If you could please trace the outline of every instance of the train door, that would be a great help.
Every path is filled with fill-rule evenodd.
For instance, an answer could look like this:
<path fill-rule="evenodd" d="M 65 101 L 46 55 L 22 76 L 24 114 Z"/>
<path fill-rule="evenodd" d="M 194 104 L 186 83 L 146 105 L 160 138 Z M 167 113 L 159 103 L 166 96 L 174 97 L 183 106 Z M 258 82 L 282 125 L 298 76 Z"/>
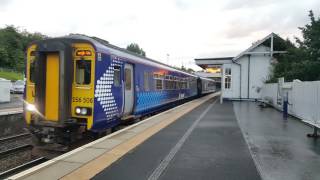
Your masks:
<path fill-rule="evenodd" d="M 132 113 L 134 102 L 134 89 L 133 72 L 133 66 L 130 64 L 125 64 L 124 71 L 124 85 L 125 83 L 124 92 L 124 102 L 125 100 L 124 107 L 124 115 L 128 115 Z"/>
<path fill-rule="evenodd" d="M 201 83 L 202 81 L 199 77 L 197 80 L 197 89 L 198 95 L 201 95 L 202 93 L 202 84 Z"/>
<path fill-rule="evenodd" d="M 45 96 L 45 117 L 47 120 L 56 121 L 58 120 L 59 112 L 59 61 L 59 53 L 49 53 L 47 54 L 46 63 L 46 75 Z"/>

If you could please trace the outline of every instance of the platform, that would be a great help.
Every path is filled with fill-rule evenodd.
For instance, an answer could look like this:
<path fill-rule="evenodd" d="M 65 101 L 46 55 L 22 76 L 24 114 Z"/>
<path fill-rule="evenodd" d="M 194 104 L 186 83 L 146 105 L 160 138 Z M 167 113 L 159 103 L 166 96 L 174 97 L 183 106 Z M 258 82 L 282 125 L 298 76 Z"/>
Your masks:
<path fill-rule="evenodd" d="M 7 108 L 3 109 L 0 109 L 0 116 L 3 116 L 15 114 L 19 114 L 23 113 L 23 108 Z"/>
<path fill-rule="evenodd" d="M 9 178 L 10 179 L 112 179 L 198 179 L 214 179 L 257 180 L 262 179 L 266 180 L 277 179 L 287 180 L 304 179 L 320 179 L 320 145 L 319 141 L 310 139 L 304 135 L 312 129 L 296 119 L 290 118 L 286 121 L 282 120 L 282 113 L 270 108 L 260 109 L 257 103 L 251 102 L 225 102 L 221 105 L 215 93 L 187 103 L 152 117 L 105 137 L 30 169 Z"/>
<path fill-rule="evenodd" d="M 5 111 L 7 110 L 19 108 L 22 109 L 23 105 L 23 94 L 10 94 L 10 102 L 0 103 L 0 111 Z"/>

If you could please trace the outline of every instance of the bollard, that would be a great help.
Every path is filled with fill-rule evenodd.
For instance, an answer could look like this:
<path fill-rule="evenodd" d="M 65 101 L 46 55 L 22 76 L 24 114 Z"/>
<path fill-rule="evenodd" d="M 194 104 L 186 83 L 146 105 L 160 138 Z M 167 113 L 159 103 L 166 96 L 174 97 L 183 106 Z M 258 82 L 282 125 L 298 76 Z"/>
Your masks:
<path fill-rule="evenodd" d="M 288 114 L 288 101 L 284 101 L 283 104 L 283 119 L 286 120 L 287 120 Z"/>
<path fill-rule="evenodd" d="M 283 99 L 284 99 L 283 102 L 283 119 L 286 120 L 287 120 L 288 116 L 288 92 L 287 92 Z"/>

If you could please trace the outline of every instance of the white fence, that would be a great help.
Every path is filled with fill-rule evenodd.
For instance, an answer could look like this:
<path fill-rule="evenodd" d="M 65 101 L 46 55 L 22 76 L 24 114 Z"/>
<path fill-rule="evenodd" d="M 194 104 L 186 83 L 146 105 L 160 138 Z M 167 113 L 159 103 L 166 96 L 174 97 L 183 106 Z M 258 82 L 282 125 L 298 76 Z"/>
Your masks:
<path fill-rule="evenodd" d="M 276 83 L 266 84 L 263 87 L 261 91 L 262 99 L 268 102 L 273 106 L 278 109 L 282 110 L 282 103 L 284 94 L 288 93 L 288 98 L 289 104 L 288 109 L 288 113 L 310 123 L 315 125 L 320 126 L 320 81 L 299 82 L 293 81 L 295 82 L 286 83 L 282 86 Z"/>

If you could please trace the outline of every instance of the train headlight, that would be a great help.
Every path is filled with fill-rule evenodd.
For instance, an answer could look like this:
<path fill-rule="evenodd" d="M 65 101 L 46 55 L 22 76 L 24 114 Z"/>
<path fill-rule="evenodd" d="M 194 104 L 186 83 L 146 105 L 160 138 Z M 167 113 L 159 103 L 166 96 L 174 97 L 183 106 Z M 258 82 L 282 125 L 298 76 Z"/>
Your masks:
<path fill-rule="evenodd" d="M 36 110 L 36 109 L 35 105 L 31 104 L 27 104 L 26 107 L 27 110 L 33 112 L 37 111 Z"/>
<path fill-rule="evenodd" d="M 80 113 L 83 115 L 87 115 L 87 111 L 88 113 L 87 108 L 82 108 Z"/>
<path fill-rule="evenodd" d="M 79 107 L 78 106 L 75 110 L 76 114 L 80 114 L 81 112 L 81 108 Z"/>
<path fill-rule="evenodd" d="M 88 116 L 91 115 L 91 108 L 83 107 L 76 107 L 75 109 L 75 113 L 78 115 L 84 116 Z"/>

